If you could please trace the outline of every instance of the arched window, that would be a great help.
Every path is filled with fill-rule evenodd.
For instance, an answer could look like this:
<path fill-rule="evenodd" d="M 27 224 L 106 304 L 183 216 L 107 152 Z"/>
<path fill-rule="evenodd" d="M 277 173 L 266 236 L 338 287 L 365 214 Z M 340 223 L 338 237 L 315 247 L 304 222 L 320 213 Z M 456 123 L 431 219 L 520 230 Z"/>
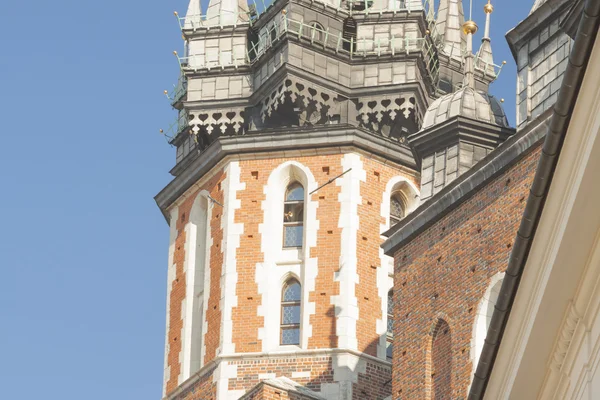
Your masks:
<path fill-rule="evenodd" d="M 285 284 L 282 291 L 281 310 L 281 326 L 280 345 L 300 345 L 300 325 L 301 303 L 301 284 L 295 279 L 290 279 Z"/>
<path fill-rule="evenodd" d="M 504 273 L 502 272 L 492 277 L 490 283 L 479 304 L 473 332 L 471 356 L 472 360 L 472 375 L 475 372 L 481 352 L 483 348 L 487 334 L 498 298 L 503 281 Z"/>
<path fill-rule="evenodd" d="M 406 201 L 404 196 L 401 192 L 393 193 L 390 199 L 390 228 L 397 224 L 400 220 L 404 218 L 406 214 Z"/>
<path fill-rule="evenodd" d="M 450 329 L 446 321 L 439 319 L 434 329 L 432 341 L 432 400 L 446 400 L 451 398 L 452 362 L 452 345 Z"/>
<path fill-rule="evenodd" d="M 387 332 L 386 353 L 386 357 L 388 360 L 392 360 L 393 338 L 393 325 L 394 321 L 393 314 L 394 309 L 393 298 L 393 290 L 388 291 L 387 315 Z"/>
<path fill-rule="evenodd" d="M 310 27 L 309 36 L 311 40 L 316 41 L 320 43 L 323 41 L 323 37 L 325 30 L 323 26 L 319 23 L 315 21 L 308 23 Z"/>
<path fill-rule="evenodd" d="M 285 196 L 283 221 L 284 229 L 283 248 L 303 247 L 303 231 L 304 209 L 304 187 L 296 181 L 288 186 Z"/>

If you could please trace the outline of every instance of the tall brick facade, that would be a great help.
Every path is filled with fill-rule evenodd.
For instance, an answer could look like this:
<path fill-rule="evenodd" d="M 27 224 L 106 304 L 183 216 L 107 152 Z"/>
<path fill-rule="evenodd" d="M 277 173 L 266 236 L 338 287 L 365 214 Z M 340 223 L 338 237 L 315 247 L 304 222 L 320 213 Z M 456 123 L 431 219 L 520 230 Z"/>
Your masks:
<path fill-rule="evenodd" d="M 491 282 L 492 277 L 505 270 L 539 158 L 540 150 L 539 146 L 456 208 L 415 237 L 394 255 L 395 262 L 394 299 L 395 308 L 393 386 L 393 399 L 466 399 L 472 372 L 473 330 L 479 304 Z"/>
<path fill-rule="evenodd" d="M 482 296 L 505 267 L 539 150 L 529 152 L 516 162 L 439 220 L 426 226 L 410 225 L 410 215 L 424 212 L 489 158 L 507 140 L 514 146 L 515 129 L 510 128 L 501 103 L 488 93 L 488 86 L 498 76 L 499 66 L 494 66 L 488 28 L 493 7 L 488 3 L 485 41 L 476 60 L 472 40 L 478 26 L 465 20 L 460 0 L 442 0 L 436 15 L 434 1 L 375 2 L 280 0 L 263 9 L 249 6 L 245 0 L 211 0 L 204 15 L 199 0 L 190 0 L 187 16 L 178 18 L 185 43 L 184 52 L 178 56 L 182 76 L 170 99 L 179 116 L 170 141 L 177 149 L 172 181 L 155 198 L 171 227 L 168 282 L 164 388 L 164 400 L 220 399 L 324 399 L 333 400 L 464 399 L 480 344 L 472 338 L 487 329 L 485 318 L 476 319 L 492 305 L 491 293 L 484 305 Z M 399 249 L 383 251 L 389 241 L 414 227 Z M 387 307 L 393 289 L 393 311 Z"/>

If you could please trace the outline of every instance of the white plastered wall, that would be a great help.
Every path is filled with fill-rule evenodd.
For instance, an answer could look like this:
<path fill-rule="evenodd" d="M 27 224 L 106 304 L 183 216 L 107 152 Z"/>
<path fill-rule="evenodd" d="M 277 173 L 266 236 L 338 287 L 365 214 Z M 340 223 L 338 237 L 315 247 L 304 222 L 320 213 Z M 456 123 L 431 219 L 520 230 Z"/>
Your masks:
<path fill-rule="evenodd" d="M 310 249 L 316 246 L 319 224 L 316 213 L 319 202 L 311 200 L 309 193 L 317 188 L 317 183 L 308 167 L 294 161 L 288 161 L 280 165 L 272 171 L 264 188 L 265 200 L 261 203 L 264 216 L 263 223 L 259 224 L 259 231 L 261 235 L 261 250 L 264 255 L 264 262 L 256 264 L 256 281 L 262 302 L 258 309 L 258 316 L 264 317 L 264 326 L 259 329 L 259 338 L 262 342 L 262 351 L 287 350 L 294 346 L 280 346 L 280 320 L 281 292 L 284 282 L 291 277 L 296 277 L 302 285 L 301 327 L 300 348 L 307 348 L 309 338 L 313 335 L 309 317 L 315 313 L 315 302 L 308 302 L 309 293 L 315 290 L 315 281 L 318 271 L 317 258 L 310 258 Z M 289 184 L 296 181 L 303 185 L 305 193 L 304 216 L 304 236 L 302 249 L 283 249 L 283 208 L 285 193 Z"/>
<path fill-rule="evenodd" d="M 394 261 L 393 257 L 385 255 L 383 250 L 380 246 L 379 251 L 381 266 L 377 272 L 377 280 L 378 294 L 381 300 L 382 312 L 382 318 L 377 320 L 376 329 L 380 339 L 377 348 L 377 356 L 382 359 L 386 360 L 387 334 L 387 319 L 388 293 L 393 287 L 393 283 Z M 420 204 L 420 194 L 418 188 L 409 180 L 405 177 L 401 176 L 397 176 L 390 179 L 387 184 L 382 198 L 380 215 L 386 222 L 380 225 L 380 234 L 382 234 L 390 228 L 390 213 L 391 197 L 393 193 L 402 192 L 407 201 L 406 215 L 415 210 Z"/>
<path fill-rule="evenodd" d="M 166 395 L 166 387 L 170 377 L 170 367 L 168 364 L 168 357 L 170 348 L 169 343 L 170 315 L 170 298 L 172 285 L 176 275 L 176 268 L 174 261 L 175 244 L 177 236 L 177 231 L 176 227 L 178 219 L 179 211 L 178 207 L 175 207 L 170 210 L 170 226 L 169 245 L 168 260 L 167 283 L 166 325 L 165 338 L 164 366 L 163 389 L 162 393 L 163 397 Z"/>

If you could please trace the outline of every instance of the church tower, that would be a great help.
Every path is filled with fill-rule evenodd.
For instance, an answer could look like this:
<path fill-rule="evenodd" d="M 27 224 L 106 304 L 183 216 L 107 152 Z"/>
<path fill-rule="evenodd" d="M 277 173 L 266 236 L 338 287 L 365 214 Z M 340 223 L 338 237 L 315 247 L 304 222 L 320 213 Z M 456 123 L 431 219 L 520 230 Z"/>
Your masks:
<path fill-rule="evenodd" d="M 391 371 L 393 260 L 381 250 L 382 234 L 421 204 L 421 167 L 430 153 L 411 143 L 411 136 L 423 131 L 425 113 L 435 99 L 460 88 L 465 76 L 461 57 L 469 41 L 461 27 L 462 6 L 460 0 L 443 0 L 437 15 L 429 0 L 278 0 L 270 4 L 249 4 L 244 0 L 211 0 L 203 11 L 198 0 L 191 0 L 185 17 L 177 15 L 184 39 L 184 52 L 176 53 L 181 69 L 180 81 L 170 99 L 179 116 L 169 139 L 177 151 L 172 180 L 155 198 L 170 226 L 170 240 L 167 291 L 167 319 L 163 398 L 168 399 L 262 399 L 274 391 L 292 393 L 299 399 L 384 399 L 391 395 Z M 478 57 L 469 71 L 470 87 L 485 91 L 499 72 L 492 62 L 481 64 Z"/>

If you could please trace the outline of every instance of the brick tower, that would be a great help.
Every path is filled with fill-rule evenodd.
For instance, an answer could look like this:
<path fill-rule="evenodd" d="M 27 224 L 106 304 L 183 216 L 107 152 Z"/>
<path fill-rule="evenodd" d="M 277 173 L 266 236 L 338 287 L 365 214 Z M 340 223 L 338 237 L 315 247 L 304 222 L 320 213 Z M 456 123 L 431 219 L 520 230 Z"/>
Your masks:
<path fill-rule="evenodd" d="M 420 205 L 421 151 L 412 145 L 409 137 L 420 132 L 426 110 L 436 98 L 461 88 L 464 80 L 463 57 L 467 41 L 461 26 L 464 20 L 460 0 L 442 0 L 436 17 L 429 1 L 413 0 L 338 1 L 278 0 L 269 5 L 246 4 L 246 0 L 211 0 L 203 14 L 199 0 L 191 0 L 186 16 L 178 17 L 185 42 L 185 53 L 178 55 L 181 71 L 180 81 L 170 99 L 179 116 L 170 140 L 177 149 L 172 181 L 155 198 L 170 225 L 164 388 L 164 399 L 261 399 L 273 391 L 308 399 L 384 399 L 391 395 L 391 309 L 393 262 L 380 248 L 383 233 Z M 491 54 L 475 59 L 471 87 L 485 91 L 499 71 L 491 61 Z"/>

